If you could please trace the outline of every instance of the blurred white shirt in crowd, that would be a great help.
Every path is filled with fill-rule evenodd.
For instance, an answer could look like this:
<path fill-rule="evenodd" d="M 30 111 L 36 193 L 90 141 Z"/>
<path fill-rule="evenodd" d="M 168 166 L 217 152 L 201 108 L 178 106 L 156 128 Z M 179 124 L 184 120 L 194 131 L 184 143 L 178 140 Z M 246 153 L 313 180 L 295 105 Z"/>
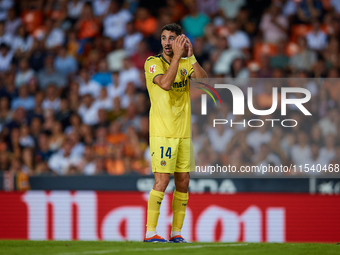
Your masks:
<path fill-rule="evenodd" d="M 93 98 L 97 98 L 98 97 L 100 93 L 101 87 L 99 83 L 93 80 L 89 80 L 87 83 L 83 81 L 79 81 L 79 95 L 82 96 L 86 94 L 91 94 Z"/>
<path fill-rule="evenodd" d="M 78 114 L 79 114 L 83 122 L 84 123 L 91 126 L 97 124 L 98 122 L 98 108 L 96 104 L 92 103 L 92 105 L 88 108 L 84 106 L 86 105 L 81 105 L 78 110 Z"/>
<path fill-rule="evenodd" d="M 20 51 L 24 52 L 28 51 L 32 48 L 34 40 L 32 36 L 28 35 L 27 38 L 23 38 L 19 36 L 15 36 L 12 43 L 12 49 L 15 50 L 20 49 Z"/>
<path fill-rule="evenodd" d="M 52 101 L 46 98 L 45 98 L 42 103 L 42 107 L 44 110 L 51 109 L 56 112 L 60 110 L 60 99 L 58 98 L 56 98 Z"/>
<path fill-rule="evenodd" d="M 234 133 L 232 129 L 228 128 L 226 129 L 223 127 L 222 127 L 224 130 L 222 134 L 219 133 L 217 129 L 218 128 L 212 128 L 212 127 L 208 129 L 208 135 L 211 145 L 215 152 L 224 152 L 226 149 L 227 145 L 230 141 L 232 138 Z"/>
<path fill-rule="evenodd" d="M 67 172 L 70 166 L 74 165 L 76 166 L 81 163 L 81 159 L 80 157 L 71 155 L 67 157 L 65 157 L 63 152 L 62 151 L 58 151 L 58 152 L 53 154 L 49 160 L 48 163 L 50 169 L 59 175 L 65 175 Z"/>
<path fill-rule="evenodd" d="M 291 158 L 296 165 L 304 165 L 306 162 L 311 160 L 311 152 L 309 144 L 302 148 L 298 144 L 293 146 L 291 151 L 290 153 Z"/>
<path fill-rule="evenodd" d="M 117 40 L 118 39 L 126 34 L 126 23 L 130 21 L 132 18 L 132 16 L 130 12 L 126 10 L 122 9 L 118 13 L 114 14 L 108 14 L 104 20 L 103 23 L 104 30 L 103 34 L 108 37 L 109 37 L 113 40 Z"/>
<path fill-rule="evenodd" d="M 11 21 L 12 20 L 6 20 L 5 27 L 6 34 L 7 33 L 11 35 L 14 35 L 17 29 L 21 24 L 22 23 L 20 18 L 15 18 L 15 19 Z"/>
<path fill-rule="evenodd" d="M 120 85 L 120 87 L 121 85 L 124 92 L 126 88 L 126 87 L 129 82 L 133 82 L 135 85 L 135 87 L 140 87 L 141 83 L 140 79 L 140 75 L 138 69 L 134 67 L 132 67 L 126 70 L 122 69 L 119 75 Z"/>
<path fill-rule="evenodd" d="M 340 13 L 340 1 L 338 0 L 331 0 L 331 6 L 334 7 L 335 11 L 338 13 Z"/>
<path fill-rule="evenodd" d="M 64 42 L 65 36 L 63 30 L 60 28 L 54 28 L 47 37 L 45 44 L 46 48 L 52 48 L 57 46 L 61 46 Z"/>
<path fill-rule="evenodd" d="M 110 6 L 110 0 L 94 0 L 93 2 L 92 0 L 93 12 L 95 16 L 99 16 L 105 14 L 109 8 Z"/>
<path fill-rule="evenodd" d="M 14 52 L 11 49 L 4 57 L 0 52 L 0 71 L 5 71 L 9 70 L 10 66 L 12 62 Z"/>
<path fill-rule="evenodd" d="M 12 0 L 3 0 L 1 1 L 0 2 L 0 21 L 5 20 L 7 18 L 7 14 L 8 10 L 9 9 L 14 6 L 14 1 Z"/>
<path fill-rule="evenodd" d="M 327 38 L 326 34 L 322 31 L 321 30 L 316 33 L 316 34 L 312 31 L 308 33 L 306 37 L 309 48 L 315 50 L 324 50 L 327 44 Z"/>
<path fill-rule="evenodd" d="M 249 48 L 250 46 L 250 42 L 248 36 L 245 32 L 238 30 L 240 31 L 237 31 L 233 34 L 231 34 L 227 37 L 228 41 L 229 47 L 233 49 L 240 49 Z"/>
<path fill-rule="evenodd" d="M 25 72 L 21 72 L 23 71 L 18 72 L 15 77 L 15 86 L 18 87 L 23 86 L 21 85 L 27 84 L 35 75 L 35 71 L 34 73 L 33 69 L 29 69 Z"/>
<path fill-rule="evenodd" d="M 116 86 L 111 83 L 107 86 L 107 88 L 108 94 L 110 98 L 120 97 L 124 94 L 124 90 L 123 86 L 120 85 Z"/>
<path fill-rule="evenodd" d="M 117 49 L 119 50 L 115 50 L 108 54 L 107 57 L 108 69 L 111 71 L 118 71 L 122 69 L 123 64 L 123 60 L 127 55 L 127 51 L 126 53 L 125 49 Z"/>
<path fill-rule="evenodd" d="M 260 148 L 261 144 L 265 143 L 267 144 L 270 142 L 272 134 L 270 133 L 272 132 L 267 131 L 263 133 L 262 134 L 259 130 L 255 130 L 255 131 L 250 132 L 247 136 L 246 140 L 248 145 L 252 147 L 255 151 L 256 152 L 258 152 Z"/>
<path fill-rule="evenodd" d="M 232 19 L 236 17 L 239 12 L 240 8 L 247 2 L 244 0 L 220 0 L 218 4 L 219 8 L 222 9 L 222 10 L 227 18 Z"/>
<path fill-rule="evenodd" d="M 283 31 L 274 23 L 272 21 L 273 18 L 277 20 L 275 21 L 280 24 L 283 27 L 287 29 L 288 27 L 288 21 L 286 17 L 282 15 L 278 15 L 277 17 L 273 17 L 271 14 L 267 13 L 268 14 L 263 15 L 260 26 L 260 28 L 263 34 L 264 40 L 266 42 L 271 42 L 275 43 L 281 40 L 283 40 L 287 39 L 287 34 Z"/>
<path fill-rule="evenodd" d="M 96 109 L 100 109 L 111 110 L 112 108 L 113 102 L 112 98 L 108 96 L 107 98 L 103 99 L 98 99 L 94 102 L 95 106 L 93 106 L 98 108 Z"/>
<path fill-rule="evenodd" d="M 127 54 L 130 56 L 136 52 L 138 44 L 143 38 L 143 35 L 140 33 L 137 32 L 130 35 L 126 35 L 124 38 L 124 49 L 125 49 Z"/>
<path fill-rule="evenodd" d="M 13 38 L 11 34 L 6 33 L 2 36 L 0 36 L 0 44 L 3 43 L 9 46 L 10 47 L 12 47 L 13 43 L 12 42 Z"/>
<path fill-rule="evenodd" d="M 237 58 L 243 57 L 243 53 L 239 50 L 237 49 L 227 49 L 229 50 L 224 50 L 215 63 L 214 67 L 213 68 L 215 74 L 227 74 L 230 72 L 230 68 L 233 61 Z"/>
<path fill-rule="evenodd" d="M 84 4 L 84 2 L 82 1 L 78 1 L 77 3 L 74 1 L 70 1 L 67 5 L 68 16 L 71 18 L 75 19 L 80 17 Z"/>
<path fill-rule="evenodd" d="M 325 147 L 322 147 L 320 150 L 320 154 L 319 154 L 320 156 L 319 157 L 325 160 L 325 162 L 326 160 L 328 165 L 332 159 L 333 160 L 335 157 L 335 150 L 333 149 L 329 150 Z"/>

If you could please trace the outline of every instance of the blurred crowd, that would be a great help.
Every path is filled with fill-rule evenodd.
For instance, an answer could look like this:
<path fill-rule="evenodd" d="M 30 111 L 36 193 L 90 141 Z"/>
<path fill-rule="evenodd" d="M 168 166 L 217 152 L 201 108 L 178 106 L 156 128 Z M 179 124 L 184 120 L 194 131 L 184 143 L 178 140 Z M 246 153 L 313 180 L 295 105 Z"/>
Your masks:
<path fill-rule="evenodd" d="M 340 59 L 339 45 L 340 33 L 340 0 L 169 0 L 165 1 L 147 0 L 68 0 L 30 0 L 24 1 L 0 0 L 0 172 L 25 173 L 32 175 L 113 174 L 151 174 L 149 143 L 149 120 L 148 115 L 150 103 L 144 77 L 144 63 L 147 57 L 161 53 L 160 34 L 161 28 L 168 23 L 179 23 L 193 44 L 195 57 L 211 78 L 228 78 L 237 80 L 259 78 L 314 78 L 303 85 L 312 93 L 312 99 L 308 105 L 313 117 L 305 116 L 292 107 L 285 119 L 298 119 L 299 125 L 288 130 L 279 126 L 271 127 L 270 122 L 259 128 L 245 128 L 225 126 L 211 127 L 194 114 L 193 123 L 193 140 L 197 165 L 229 164 L 237 166 L 268 163 L 274 165 L 302 164 L 309 162 L 316 164 L 340 164 L 340 115 L 340 81 L 339 77 Z M 254 98 L 257 109 L 270 109 L 273 83 L 264 82 L 256 86 Z M 229 104 L 224 104 L 214 116 L 237 120 L 231 113 Z M 193 100 L 193 109 L 198 108 L 197 100 Z M 284 84 L 280 86 L 301 86 L 301 84 Z"/>

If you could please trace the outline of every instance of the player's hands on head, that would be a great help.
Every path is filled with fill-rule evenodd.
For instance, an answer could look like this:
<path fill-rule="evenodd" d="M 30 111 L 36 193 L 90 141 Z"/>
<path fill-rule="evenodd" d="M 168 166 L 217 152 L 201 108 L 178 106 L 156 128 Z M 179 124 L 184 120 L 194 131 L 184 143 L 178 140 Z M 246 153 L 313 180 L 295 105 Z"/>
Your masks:
<path fill-rule="evenodd" d="M 185 52 L 185 47 L 186 39 L 185 35 L 180 35 L 178 36 L 177 36 L 173 44 L 172 43 L 173 54 L 174 52 L 174 57 L 182 57 L 182 56 Z"/>
<path fill-rule="evenodd" d="M 188 37 L 184 35 L 185 39 L 185 53 L 187 57 L 189 57 L 193 55 L 193 47 Z"/>

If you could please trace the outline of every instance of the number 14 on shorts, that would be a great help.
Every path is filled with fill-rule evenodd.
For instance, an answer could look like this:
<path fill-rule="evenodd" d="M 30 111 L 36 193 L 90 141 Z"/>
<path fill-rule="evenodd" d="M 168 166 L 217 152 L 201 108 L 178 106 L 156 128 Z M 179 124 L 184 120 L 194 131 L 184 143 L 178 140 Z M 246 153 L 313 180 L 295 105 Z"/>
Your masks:
<path fill-rule="evenodd" d="M 171 147 L 168 147 L 165 154 L 165 157 L 169 157 L 167 158 L 171 159 Z M 161 158 L 163 158 L 164 150 L 164 146 L 162 146 L 160 147 L 161 153 Z"/>

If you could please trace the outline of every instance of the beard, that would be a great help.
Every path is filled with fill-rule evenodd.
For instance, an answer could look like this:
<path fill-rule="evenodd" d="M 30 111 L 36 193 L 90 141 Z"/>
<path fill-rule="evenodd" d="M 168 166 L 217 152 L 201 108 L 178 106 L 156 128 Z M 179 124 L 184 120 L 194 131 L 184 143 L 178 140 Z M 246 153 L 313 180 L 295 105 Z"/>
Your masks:
<path fill-rule="evenodd" d="M 171 47 L 172 46 L 168 47 L 163 47 L 163 53 L 168 56 L 171 57 L 173 56 L 173 51 Z M 167 48 L 171 49 L 167 51 L 166 48 Z"/>

